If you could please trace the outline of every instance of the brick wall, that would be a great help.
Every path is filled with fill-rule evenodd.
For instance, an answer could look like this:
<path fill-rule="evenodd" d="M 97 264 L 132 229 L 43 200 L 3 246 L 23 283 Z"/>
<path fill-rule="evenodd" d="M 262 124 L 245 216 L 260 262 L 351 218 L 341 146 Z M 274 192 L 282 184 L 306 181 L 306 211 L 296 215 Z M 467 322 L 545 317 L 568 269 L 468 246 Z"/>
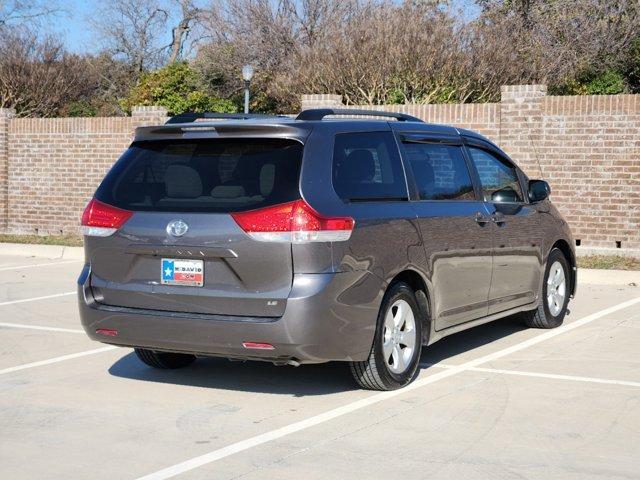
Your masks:
<path fill-rule="evenodd" d="M 553 200 L 557 203 L 572 226 L 576 238 L 582 240 L 582 245 L 593 246 L 615 247 L 617 242 L 621 242 L 622 248 L 640 248 L 640 95 L 618 95 L 614 96 L 589 96 L 545 97 L 541 103 L 542 119 L 542 140 L 539 147 L 543 177 L 549 180 L 553 189 Z"/>
<path fill-rule="evenodd" d="M 634 249 L 640 249 L 640 95 L 584 96 L 548 96 L 546 87 L 542 85 L 502 86 L 500 103 L 491 104 L 437 105 L 389 105 L 372 107 L 377 109 L 398 111 L 418 117 L 428 122 L 453 125 L 478 131 L 499 145 L 533 178 L 544 178 L 551 184 L 553 200 L 571 225 L 575 237 L 583 246 L 613 248 Z M 303 107 L 308 108 L 320 107 L 369 108 L 366 106 L 342 106 L 339 96 L 303 96 Z"/>
<path fill-rule="evenodd" d="M 623 249 L 640 249 L 640 99 L 640 95 L 556 97 L 546 95 L 546 87 L 539 85 L 503 86 L 501 103 L 452 105 L 397 105 L 375 106 L 376 109 L 398 111 L 419 117 L 428 122 L 450 124 L 480 132 L 502 147 L 534 178 L 543 177 L 549 181 L 553 189 L 552 198 L 569 221 L 576 236 L 583 246 L 615 248 L 618 241 Z M 0 231 L 15 233 L 37 233 L 44 234 L 75 233 L 82 210 L 103 175 L 130 142 L 135 126 L 164 123 L 167 111 L 157 107 L 139 107 L 127 118 L 24 119 L 12 118 L 13 111 L 0 108 Z M 326 107 L 343 107 L 338 95 L 303 95 L 302 108 Z"/>
<path fill-rule="evenodd" d="M 130 142 L 135 128 L 142 125 L 163 123 L 166 119 L 166 110 L 158 107 L 137 107 L 131 117 L 87 118 L 15 118 L 10 121 L 7 129 L 8 143 L 7 182 L 2 186 L 8 186 L 7 202 L 6 231 L 13 233 L 60 234 L 78 232 L 78 223 L 82 211 L 101 179 Z"/>
<path fill-rule="evenodd" d="M 8 164 L 9 158 L 9 138 L 8 131 L 10 122 L 16 111 L 10 109 L 0 108 L 0 231 L 7 229 L 7 221 L 9 213 L 8 204 L 8 182 L 9 168 Z"/>

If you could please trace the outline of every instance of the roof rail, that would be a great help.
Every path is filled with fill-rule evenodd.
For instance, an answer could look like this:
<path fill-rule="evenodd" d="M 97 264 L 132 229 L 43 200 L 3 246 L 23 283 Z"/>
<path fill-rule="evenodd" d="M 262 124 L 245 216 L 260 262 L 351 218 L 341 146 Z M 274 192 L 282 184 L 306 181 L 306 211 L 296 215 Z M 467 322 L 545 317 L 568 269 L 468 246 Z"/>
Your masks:
<path fill-rule="evenodd" d="M 421 119 L 405 114 L 401 113 L 372 110 L 350 109 L 334 109 L 324 108 L 322 109 L 310 109 L 302 111 L 296 118 L 296 120 L 322 120 L 325 116 L 334 115 L 359 116 L 368 116 L 387 117 L 394 118 L 399 121 L 408 121 L 425 123 Z"/>
<path fill-rule="evenodd" d="M 239 120 L 245 120 L 259 118 L 269 118 L 278 117 L 278 115 L 260 114 L 229 113 L 208 112 L 189 112 L 173 116 L 164 124 L 190 123 L 200 119 L 216 119 Z"/>

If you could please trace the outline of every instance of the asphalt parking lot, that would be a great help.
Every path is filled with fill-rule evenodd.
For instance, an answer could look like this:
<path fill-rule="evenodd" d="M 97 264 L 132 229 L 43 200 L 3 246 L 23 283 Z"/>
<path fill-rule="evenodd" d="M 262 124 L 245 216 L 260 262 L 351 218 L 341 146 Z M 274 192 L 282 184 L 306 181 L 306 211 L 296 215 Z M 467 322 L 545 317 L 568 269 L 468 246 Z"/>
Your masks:
<path fill-rule="evenodd" d="M 511 318 L 454 335 L 424 350 L 418 380 L 402 391 L 379 393 L 356 389 L 344 364 L 286 367 L 205 358 L 184 370 L 161 372 L 141 364 L 130 349 L 112 348 L 89 341 L 82 332 L 75 303 L 75 280 L 82 262 L 0 256 L 0 478 L 133 479 L 142 478 L 227 479 L 330 479 L 361 478 L 500 479 L 543 478 L 547 479 L 640 478 L 640 286 L 581 284 L 563 328 L 549 331 L 529 330 Z"/>

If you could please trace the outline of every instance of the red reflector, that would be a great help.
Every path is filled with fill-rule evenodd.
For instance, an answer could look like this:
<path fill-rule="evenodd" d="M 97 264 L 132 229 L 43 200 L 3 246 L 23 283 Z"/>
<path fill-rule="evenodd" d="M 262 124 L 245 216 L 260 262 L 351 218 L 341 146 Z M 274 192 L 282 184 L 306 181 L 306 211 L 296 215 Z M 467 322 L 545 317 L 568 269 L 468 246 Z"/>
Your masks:
<path fill-rule="evenodd" d="M 349 238 L 355 223 L 351 217 L 326 217 L 317 212 L 303 200 L 298 200 L 282 204 L 245 212 L 239 212 L 231 214 L 235 221 L 244 231 L 257 240 L 270 241 L 307 242 L 314 241 L 343 241 Z"/>
<path fill-rule="evenodd" d="M 119 229 L 133 214 L 133 212 L 115 207 L 104 203 L 94 198 L 89 203 L 85 209 L 82 216 L 81 225 L 87 227 L 98 227 Z"/>
<path fill-rule="evenodd" d="M 115 337 L 118 335 L 118 331 L 114 329 L 97 329 L 96 332 L 96 334 L 104 335 L 106 336 Z"/>
<path fill-rule="evenodd" d="M 243 342 L 243 347 L 249 349 L 253 349 L 272 350 L 276 348 L 272 345 L 268 343 L 252 342 Z"/>

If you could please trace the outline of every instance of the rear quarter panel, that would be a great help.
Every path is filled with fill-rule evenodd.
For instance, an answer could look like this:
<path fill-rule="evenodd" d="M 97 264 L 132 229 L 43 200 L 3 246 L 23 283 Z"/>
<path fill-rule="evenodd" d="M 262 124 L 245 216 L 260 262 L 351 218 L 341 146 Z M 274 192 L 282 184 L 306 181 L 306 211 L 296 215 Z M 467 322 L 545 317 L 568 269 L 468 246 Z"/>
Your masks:
<path fill-rule="evenodd" d="M 401 271 L 419 265 L 426 265 L 425 254 L 415 213 L 408 201 L 386 202 L 346 202 L 339 198 L 332 185 L 332 160 L 335 134 L 353 132 L 390 131 L 388 124 L 380 122 L 340 122 L 324 121 L 315 128 L 307 139 L 300 179 L 302 197 L 321 214 L 331 216 L 351 216 L 355 221 L 355 227 L 349 241 L 321 244 L 293 245 L 294 272 L 326 272 L 369 271 L 373 276 L 367 276 L 367 285 L 350 292 L 351 302 L 370 303 L 374 297 L 380 303 L 388 281 Z"/>

